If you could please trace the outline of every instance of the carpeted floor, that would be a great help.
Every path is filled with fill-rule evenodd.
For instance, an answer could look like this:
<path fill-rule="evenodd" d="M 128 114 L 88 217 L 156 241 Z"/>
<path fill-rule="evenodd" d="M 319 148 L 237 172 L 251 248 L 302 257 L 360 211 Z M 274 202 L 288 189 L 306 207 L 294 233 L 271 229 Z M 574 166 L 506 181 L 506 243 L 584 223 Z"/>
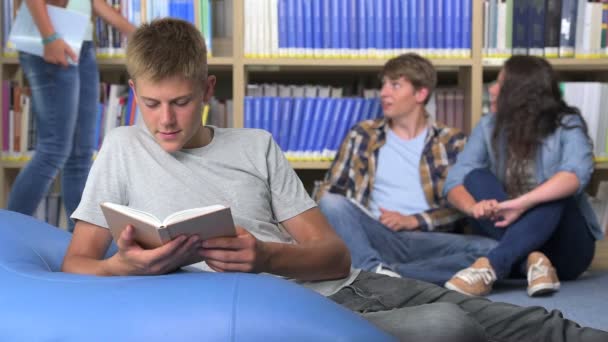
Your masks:
<path fill-rule="evenodd" d="M 608 272 L 607 261 L 608 241 L 598 242 L 598 250 L 596 250 L 596 259 L 590 271 L 586 272 L 577 281 L 562 282 L 560 291 L 552 295 L 534 298 L 529 297 L 526 292 L 526 279 L 503 282 L 496 284 L 492 293 L 487 297 L 493 300 L 527 306 L 542 306 L 549 310 L 557 309 L 561 311 L 566 318 L 573 320 L 584 326 L 592 327 L 608 331 Z"/>

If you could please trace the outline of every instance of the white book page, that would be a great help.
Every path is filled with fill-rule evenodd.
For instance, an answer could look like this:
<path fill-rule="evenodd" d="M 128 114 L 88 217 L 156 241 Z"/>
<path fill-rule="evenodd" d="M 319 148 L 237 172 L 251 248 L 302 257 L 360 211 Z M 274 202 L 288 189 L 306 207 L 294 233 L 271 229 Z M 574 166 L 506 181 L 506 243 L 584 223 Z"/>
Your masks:
<path fill-rule="evenodd" d="M 226 208 L 225 206 L 221 205 L 213 205 L 211 206 L 188 209 L 176 212 L 166 217 L 163 221 L 163 225 L 166 226 L 176 222 L 184 221 L 194 217 L 201 216 L 205 214 L 217 211 Z"/>
<path fill-rule="evenodd" d="M 113 203 L 106 202 L 102 204 L 109 208 L 122 213 L 128 216 L 136 218 L 149 224 L 153 226 L 160 226 L 162 222 L 158 218 L 151 214 L 144 211 Z"/>

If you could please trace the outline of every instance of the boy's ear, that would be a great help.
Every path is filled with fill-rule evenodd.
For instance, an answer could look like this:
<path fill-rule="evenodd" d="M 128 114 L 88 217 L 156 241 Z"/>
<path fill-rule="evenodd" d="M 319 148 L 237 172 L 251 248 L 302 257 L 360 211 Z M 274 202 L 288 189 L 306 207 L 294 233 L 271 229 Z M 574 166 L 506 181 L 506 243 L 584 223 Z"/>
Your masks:
<path fill-rule="evenodd" d="M 204 85 L 204 97 L 203 99 L 205 103 L 208 103 L 214 95 L 214 91 L 216 83 L 216 77 L 210 74 L 207 78 L 206 82 Z"/>
<path fill-rule="evenodd" d="M 425 87 L 421 87 L 415 91 L 415 95 L 416 101 L 417 103 L 424 104 L 426 100 L 429 95 L 429 89 Z"/>
<path fill-rule="evenodd" d="M 133 80 L 131 79 L 129 79 L 128 82 L 129 87 L 130 87 L 134 94 L 136 93 L 135 84 Z"/>

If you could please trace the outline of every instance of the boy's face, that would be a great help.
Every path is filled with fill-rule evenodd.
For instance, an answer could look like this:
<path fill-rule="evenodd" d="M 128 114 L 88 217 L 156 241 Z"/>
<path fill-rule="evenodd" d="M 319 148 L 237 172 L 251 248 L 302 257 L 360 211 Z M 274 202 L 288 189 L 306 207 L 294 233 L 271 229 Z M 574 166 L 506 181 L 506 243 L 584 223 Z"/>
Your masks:
<path fill-rule="evenodd" d="M 145 125 L 160 146 L 167 152 L 174 152 L 186 148 L 194 148 L 201 147 L 207 144 L 203 127 L 201 115 L 204 103 L 208 102 L 213 95 L 215 76 L 209 76 L 206 82 L 202 81 L 199 83 L 177 76 L 158 81 L 152 81 L 146 78 L 137 79 L 137 81 L 130 80 L 129 84 L 136 95 L 138 103 Z"/>
<path fill-rule="evenodd" d="M 403 76 L 397 79 L 391 79 L 385 76 L 383 79 L 380 94 L 384 116 L 391 119 L 395 119 L 400 117 L 404 117 L 419 110 L 424 108 L 424 102 L 428 94 L 428 90 L 424 88 L 416 90 L 410 81 L 406 80 Z"/>

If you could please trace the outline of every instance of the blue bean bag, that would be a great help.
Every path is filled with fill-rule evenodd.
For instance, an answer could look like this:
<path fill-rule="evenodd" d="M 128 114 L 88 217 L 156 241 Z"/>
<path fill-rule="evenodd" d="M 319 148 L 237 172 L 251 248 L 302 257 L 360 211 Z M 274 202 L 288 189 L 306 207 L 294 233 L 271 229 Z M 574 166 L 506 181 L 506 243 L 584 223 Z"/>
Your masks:
<path fill-rule="evenodd" d="M 182 273 L 160 276 L 101 277 L 60 273 L 61 262 L 70 239 L 70 234 L 29 217 L 0 209 L 0 341 L 194 341 L 339 341 L 383 341 L 392 339 L 357 315 L 310 290 L 272 276 L 245 274 Z"/>

